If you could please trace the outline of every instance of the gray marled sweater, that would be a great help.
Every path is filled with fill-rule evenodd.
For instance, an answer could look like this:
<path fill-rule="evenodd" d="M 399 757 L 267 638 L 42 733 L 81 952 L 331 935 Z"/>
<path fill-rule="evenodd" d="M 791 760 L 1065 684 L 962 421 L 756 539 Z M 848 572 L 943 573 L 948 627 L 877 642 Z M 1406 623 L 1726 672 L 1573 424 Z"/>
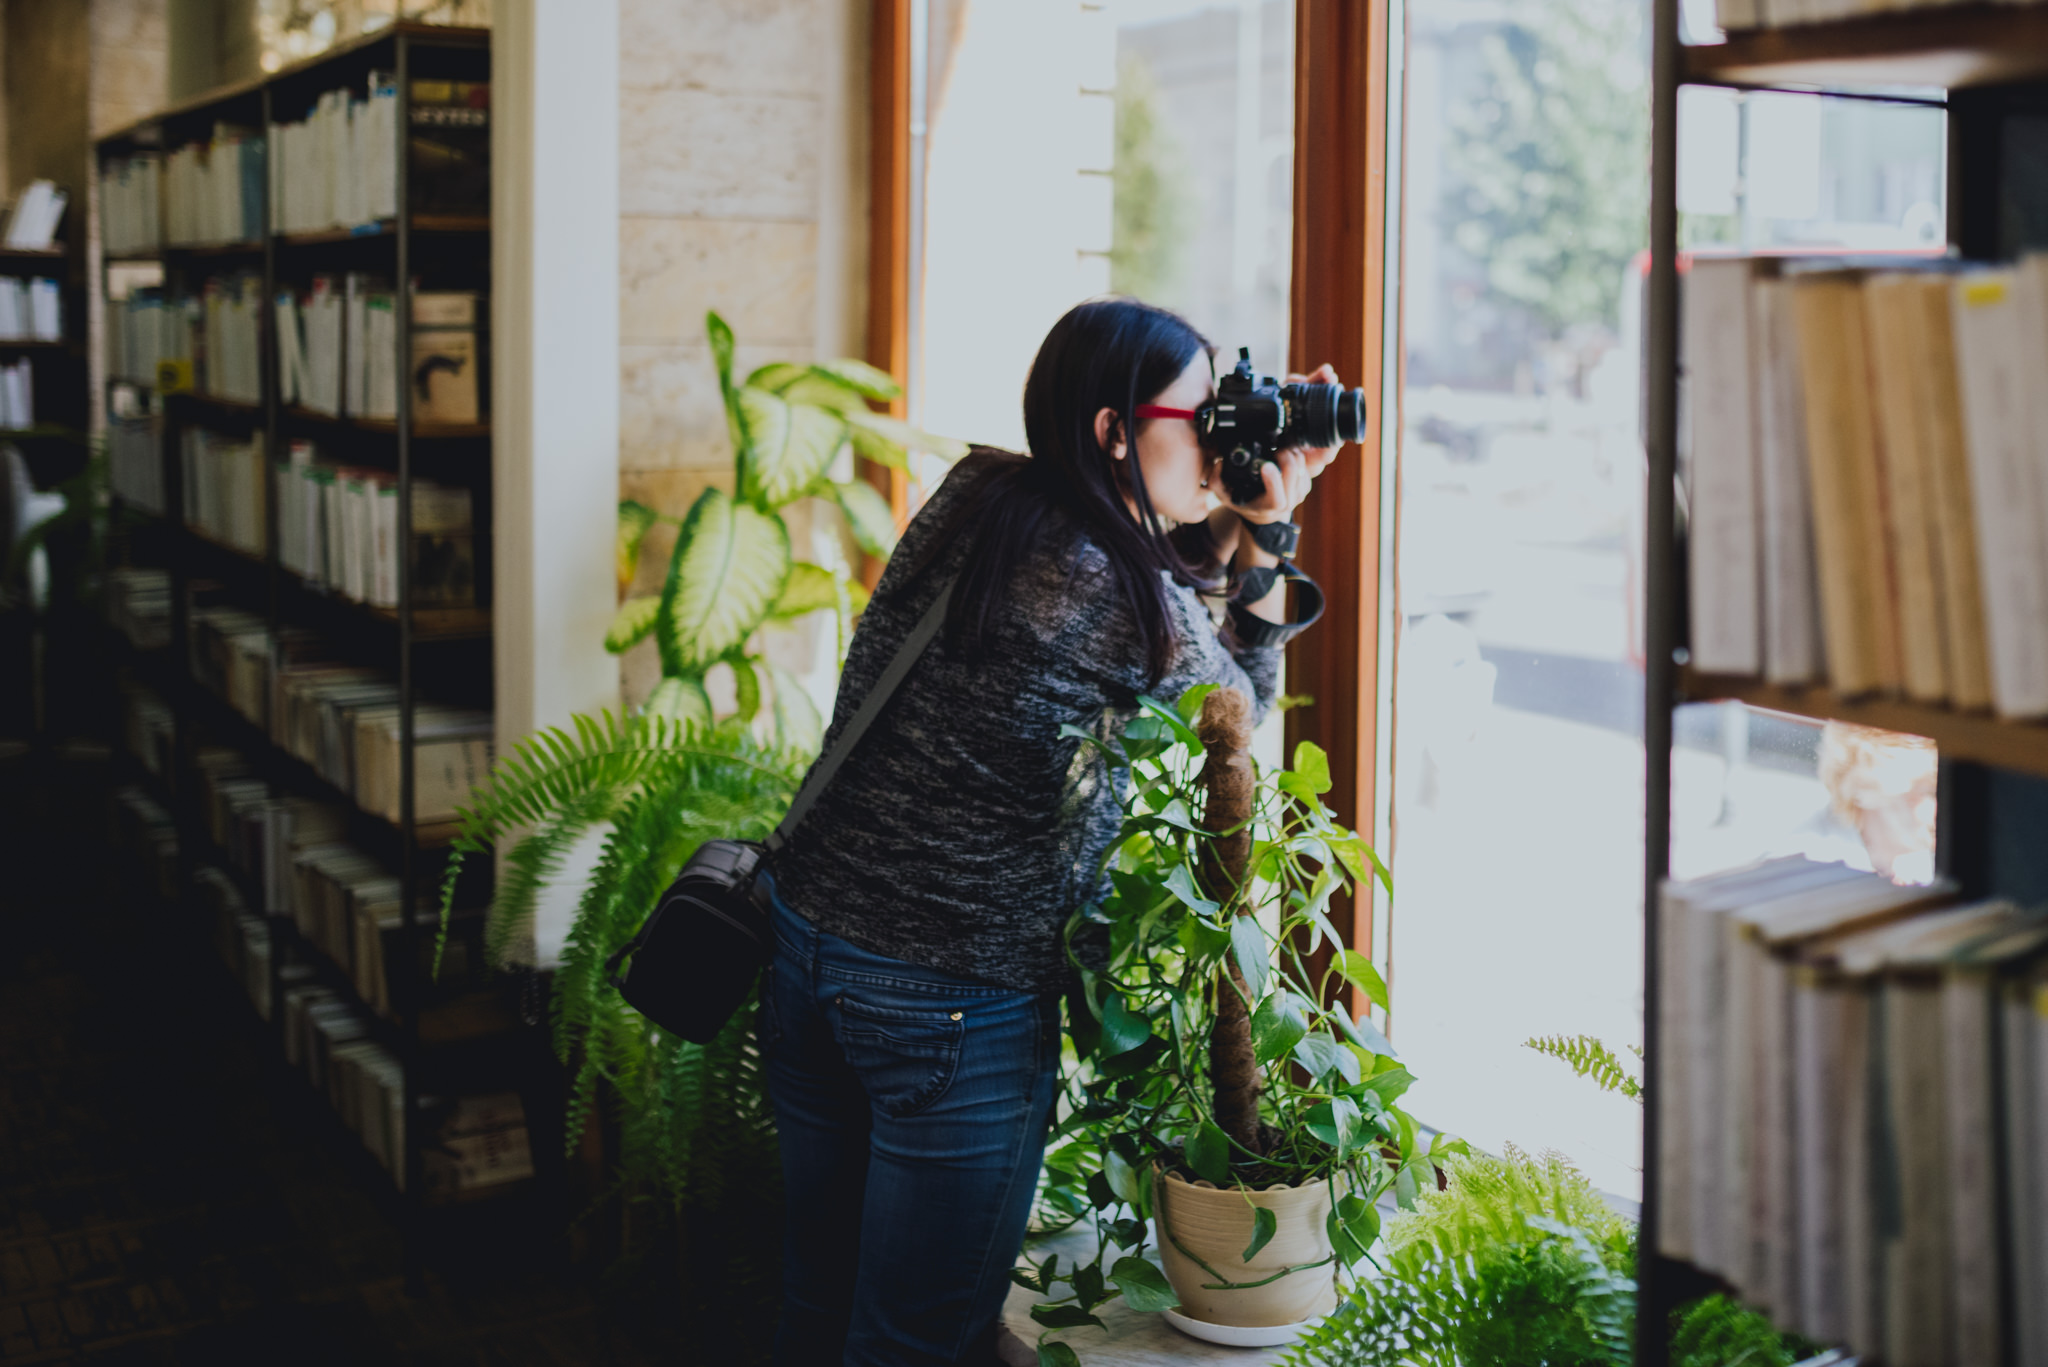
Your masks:
<path fill-rule="evenodd" d="M 1020 990 L 1060 991 L 1068 977 L 1058 941 L 1074 907 L 1100 893 L 1095 869 L 1119 827 L 1122 780 L 1093 749 L 1059 733 L 1063 722 L 1106 736 L 1133 715 L 1148 673 L 1134 618 L 1115 588 L 1104 553 L 1072 526 L 1027 562 L 1003 612 L 991 620 L 978 657 L 940 637 L 933 642 L 772 866 L 778 891 L 791 908 L 820 928 L 875 953 Z M 962 468 L 946 481 L 909 527 L 851 641 L 827 740 L 829 747 L 942 585 L 967 559 L 966 541 L 941 549 L 927 574 L 910 576 L 957 502 L 970 472 Z M 1262 717 L 1274 701 L 1280 650 L 1227 645 L 1196 592 L 1168 585 L 1179 645 L 1170 672 L 1151 692 L 1169 700 L 1196 683 L 1220 682 L 1246 692 Z"/>

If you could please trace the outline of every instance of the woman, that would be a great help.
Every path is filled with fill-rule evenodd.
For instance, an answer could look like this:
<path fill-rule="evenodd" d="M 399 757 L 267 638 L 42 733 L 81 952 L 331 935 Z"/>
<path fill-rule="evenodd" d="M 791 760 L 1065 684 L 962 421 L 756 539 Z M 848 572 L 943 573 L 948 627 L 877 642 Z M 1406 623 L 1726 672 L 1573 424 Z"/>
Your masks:
<path fill-rule="evenodd" d="M 1285 619 L 1282 586 L 1239 609 L 1240 625 L 1217 630 L 1200 592 L 1224 588 L 1225 572 L 1277 564 L 1241 527 L 1285 520 L 1334 451 L 1289 451 L 1266 469 L 1264 497 L 1240 508 L 1216 507 L 1223 486 L 1186 415 L 1211 394 L 1210 345 L 1179 316 L 1128 299 L 1083 303 L 1056 324 L 1038 351 L 1023 396 L 1030 457 L 980 448 L 956 468 L 908 528 L 852 641 L 831 732 L 835 737 L 918 620 L 957 575 L 947 622 L 769 872 L 778 947 L 764 997 L 763 1042 L 786 1179 L 784 1298 L 774 1360 L 783 1367 L 992 1362 L 993 1331 L 1032 1204 L 1059 1064 L 1059 995 L 1068 982 L 1059 936 L 1072 910 L 1096 894 L 1101 861 L 1120 820 L 1119 785 L 1094 749 L 1061 734 L 1067 723 L 1107 737 L 1133 715 L 1141 691 L 1169 698 L 1202 681 L 1239 688 L 1265 713 L 1274 699 L 1280 648 L 1243 643 Z"/>

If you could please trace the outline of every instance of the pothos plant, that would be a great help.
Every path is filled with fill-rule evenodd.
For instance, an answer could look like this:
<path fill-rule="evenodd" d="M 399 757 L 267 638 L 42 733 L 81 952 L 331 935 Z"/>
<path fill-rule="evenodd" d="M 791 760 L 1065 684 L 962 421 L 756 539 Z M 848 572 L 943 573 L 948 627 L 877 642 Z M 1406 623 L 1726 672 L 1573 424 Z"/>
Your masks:
<path fill-rule="evenodd" d="M 734 448 L 733 492 L 708 488 L 682 519 L 661 595 L 628 600 L 618 612 L 606 645 L 619 652 L 651 634 L 660 650 L 664 678 L 644 708 L 623 717 L 606 712 L 530 735 L 504 755 L 461 813 L 443 893 L 443 926 L 466 858 L 508 845 L 492 908 L 490 951 L 494 963 L 530 928 L 541 890 L 562 873 L 572 846 L 601 832 L 603 847 L 580 893 L 550 994 L 555 1048 L 573 1072 L 566 1139 L 573 1153 L 601 1098 L 610 1097 L 618 1124 L 616 1190 L 638 1201 L 714 1210 L 724 1189 L 775 1182 L 773 1131 L 753 1042 L 751 1002 L 710 1045 L 697 1046 L 662 1032 L 624 1002 L 603 971 L 606 958 L 631 936 L 677 868 L 709 837 L 764 838 L 785 811 L 817 746 L 821 724 L 799 684 L 761 658 L 758 631 L 833 607 L 841 616 L 841 659 L 848 619 L 866 600 L 861 584 L 843 571 L 794 559 L 783 512 L 799 498 L 827 498 L 842 510 L 859 546 L 885 556 L 896 538 L 888 504 L 866 484 L 832 477 L 847 450 L 900 469 L 913 449 L 948 456 L 962 448 L 868 410 L 867 403 L 899 392 L 890 376 L 856 361 L 767 365 L 735 384 L 732 332 L 714 312 L 706 321 Z M 622 504 L 617 554 L 621 592 L 630 583 L 647 531 L 663 518 L 644 504 Z M 717 664 L 732 667 L 738 709 L 715 717 L 703 678 Z"/>
<path fill-rule="evenodd" d="M 680 519 L 633 500 L 621 502 L 616 567 L 622 596 L 635 579 L 645 536 L 659 522 L 679 528 L 660 594 L 626 598 L 607 632 L 606 649 L 620 654 L 652 635 L 659 650 L 662 678 L 645 706 L 650 714 L 703 723 L 714 719 L 704 676 L 721 664 L 733 673 L 738 718 L 744 725 L 761 714 L 784 743 L 814 750 L 823 729 L 809 696 L 787 672 L 767 663 L 756 644 L 757 631 L 830 608 L 838 613 L 840 650 L 867 595 L 862 581 L 843 570 L 795 558 L 784 511 L 802 499 L 825 499 L 839 508 L 858 547 L 871 557 L 887 557 L 897 539 L 891 506 L 873 487 L 856 478 L 839 478 L 842 455 L 851 452 L 883 466 L 907 471 L 912 450 L 953 460 L 966 448 L 871 410 L 870 401 L 890 401 L 902 392 L 890 375 L 855 359 L 765 365 L 735 383 L 733 333 L 716 311 L 705 320 L 734 455 L 732 491 L 710 486 Z"/>
<path fill-rule="evenodd" d="M 1368 958 L 1347 946 L 1326 912 L 1334 894 L 1376 878 L 1391 891 L 1389 872 L 1363 838 L 1340 824 L 1321 799 L 1331 786 L 1327 758 L 1313 743 L 1297 745 L 1291 769 L 1262 772 L 1243 750 L 1249 719 L 1241 698 L 1203 684 L 1171 703 L 1143 696 L 1138 714 L 1114 739 L 1065 728 L 1131 778 L 1120 831 L 1105 857 L 1111 895 L 1082 907 L 1068 924 L 1066 945 L 1080 982 L 1069 1015 L 1075 1053 L 1047 1156 L 1040 1226 L 1091 1221 L 1098 1239 L 1092 1260 L 1062 1267 L 1056 1255 L 1016 1271 L 1015 1280 L 1045 1297 L 1031 1312 L 1041 1326 L 1040 1361 L 1048 1367 L 1079 1362 L 1072 1348 L 1045 1337 L 1056 1330 L 1103 1324 L 1095 1311 L 1119 1294 L 1136 1310 L 1159 1310 L 1178 1304 L 1175 1294 L 1144 1254 L 1154 1203 L 1153 1172 L 1170 1169 L 1225 1189 L 1330 1183 L 1329 1259 L 1348 1271 L 1364 1259 L 1380 1233 L 1376 1201 L 1391 1188 L 1402 1207 L 1436 1185 L 1437 1164 L 1466 1146 L 1445 1135 L 1427 1137 L 1397 1102 L 1413 1080 L 1380 1030 L 1342 1004 L 1348 987 L 1385 1009 L 1388 989 Z M 1247 1262 L 1279 1232 L 1274 1212 L 1256 1207 Z"/>

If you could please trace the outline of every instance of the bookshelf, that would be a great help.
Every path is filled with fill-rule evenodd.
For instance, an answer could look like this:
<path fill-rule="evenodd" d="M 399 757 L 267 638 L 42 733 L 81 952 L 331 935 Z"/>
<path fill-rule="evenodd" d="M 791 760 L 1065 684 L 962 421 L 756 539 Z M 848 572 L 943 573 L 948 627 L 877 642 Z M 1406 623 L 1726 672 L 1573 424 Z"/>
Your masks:
<path fill-rule="evenodd" d="M 1663 1327 L 1673 1306 L 1722 1286 L 1711 1274 L 1659 1254 L 1661 1118 L 1660 1016 L 1673 950 L 1660 944 L 1659 889 L 1670 868 L 1673 711 L 1680 703 L 1729 700 L 1810 719 L 1857 723 L 1932 738 L 1940 751 L 1936 868 L 1967 898 L 2002 896 L 2030 906 L 2048 894 L 2048 874 L 2037 833 L 2048 792 L 2048 724 L 2002 720 L 1988 712 L 1917 702 L 1879 690 L 1844 693 L 1822 684 L 1787 686 L 1689 668 L 1686 549 L 1677 500 L 1681 368 L 1676 116 L 1680 86 L 1696 83 L 1945 104 L 1949 123 L 1948 242 L 1966 260 L 2010 261 L 2025 249 L 2048 246 L 2048 226 L 2013 209 L 2036 194 L 2037 140 L 2023 123 L 2048 110 L 2048 10 L 1992 4 L 1931 7 L 1798 27 L 1732 32 L 1724 44 L 1687 47 L 1679 39 L 1679 0 L 1654 0 L 1653 131 L 1646 433 L 1648 464 L 1646 619 L 1645 1154 L 1638 1362 L 1660 1365 L 1669 1359 Z M 2008 1361 L 2015 1361 L 2015 1233 L 2009 1218 L 2000 1233 L 2007 1274 L 1999 1283 Z M 1993 1114 L 2010 1106 L 2001 1074 L 1991 1084 Z M 1857 1351 L 1882 1354 L 1884 1344 L 1858 1343 Z"/>
<path fill-rule="evenodd" d="M 488 146 L 489 31 L 400 23 L 276 73 L 181 103 L 96 140 L 107 250 L 95 288 L 107 292 L 105 404 L 116 450 L 139 454 L 156 504 L 117 493 L 128 563 L 168 583 L 168 640 L 147 649 L 116 642 L 129 673 L 171 716 L 167 764 L 124 754 L 122 767 L 175 821 L 180 899 L 191 906 L 231 889 L 240 907 L 220 912 L 264 951 L 247 955 L 268 986 L 249 986 L 313 1123 L 338 1139 L 403 1224 L 410 1277 L 459 1217 L 502 1230 L 560 1228 L 560 1078 L 538 1021 L 536 983 L 484 979 L 477 917 L 490 894 L 489 860 L 470 860 L 457 887 L 454 944 L 469 965 L 448 982 L 432 977 L 439 895 L 454 827 L 447 797 L 425 792 L 482 773 L 494 694 L 490 568 L 492 469 L 486 381 L 491 229 L 482 149 Z M 325 360 L 337 396 L 330 413 L 290 401 L 310 370 L 306 301 L 343 280 L 351 313 Z M 367 1102 L 340 1103 L 335 1058 L 360 1044 L 397 1063 L 396 1122 L 371 1137 Z M 471 397 L 462 419 L 437 419 L 436 338 L 461 332 Z M 338 139 L 326 160 L 280 154 L 320 117 Z M 471 301 L 466 322 L 414 326 L 428 296 Z M 219 839 L 223 809 L 255 829 L 259 856 Z M 284 233 L 283 207 L 336 225 Z M 419 141 L 440 136 L 441 161 L 429 165 Z M 142 293 L 111 299 L 117 273 Z M 513 1095 L 524 1135 L 502 1117 Z"/>

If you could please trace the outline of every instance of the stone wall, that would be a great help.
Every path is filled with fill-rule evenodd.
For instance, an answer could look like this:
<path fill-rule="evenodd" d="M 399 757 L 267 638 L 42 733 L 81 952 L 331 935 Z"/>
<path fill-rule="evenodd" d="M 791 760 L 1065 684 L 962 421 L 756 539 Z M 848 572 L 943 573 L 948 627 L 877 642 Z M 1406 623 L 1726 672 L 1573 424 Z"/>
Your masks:
<path fill-rule="evenodd" d="M 731 453 L 704 329 L 705 311 L 717 309 L 736 333 L 741 373 L 770 359 L 804 360 L 859 352 L 864 328 L 868 0 L 703 0 L 683 16 L 670 0 L 621 0 L 620 494 L 680 515 L 709 483 L 729 480 Z M 627 700 L 643 698 L 656 670 L 650 646 L 643 646 L 625 665 Z M 656 530 L 635 592 L 656 591 L 666 541 Z M 811 529 L 801 516 L 794 529 L 801 544 Z"/>

